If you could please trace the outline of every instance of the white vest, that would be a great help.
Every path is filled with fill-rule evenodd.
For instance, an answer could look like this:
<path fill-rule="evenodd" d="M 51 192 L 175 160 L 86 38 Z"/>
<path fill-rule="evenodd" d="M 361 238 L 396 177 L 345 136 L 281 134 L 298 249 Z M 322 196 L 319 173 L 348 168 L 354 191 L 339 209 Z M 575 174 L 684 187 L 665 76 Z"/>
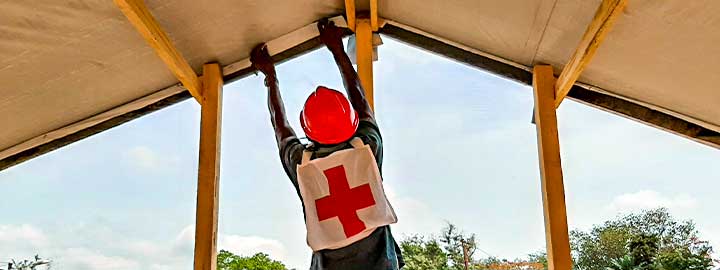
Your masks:
<path fill-rule="evenodd" d="M 382 184 L 382 180 L 376 160 L 369 146 L 364 144 L 360 138 L 354 138 L 351 142 L 353 148 L 337 151 L 326 157 L 310 160 L 312 152 L 304 151 L 302 162 L 297 169 L 299 187 L 305 209 L 307 233 L 307 242 L 313 251 L 328 249 L 335 249 L 347 246 L 370 235 L 378 227 L 398 222 L 392 207 L 387 200 Z"/>

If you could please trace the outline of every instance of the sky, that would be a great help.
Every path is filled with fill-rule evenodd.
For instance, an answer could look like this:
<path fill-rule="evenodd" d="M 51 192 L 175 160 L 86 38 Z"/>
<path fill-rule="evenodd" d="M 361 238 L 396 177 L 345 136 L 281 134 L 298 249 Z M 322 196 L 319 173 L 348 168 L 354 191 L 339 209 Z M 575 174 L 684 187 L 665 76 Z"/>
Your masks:
<path fill-rule="evenodd" d="M 375 98 L 376 114 L 384 140 L 384 186 L 400 221 L 391 227 L 398 241 L 413 234 L 436 235 L 448 221 L 476 235 L 480 251 L 477 256 L 521 257 L 544 249 L 544 233 L 535 127 L 530 122 L 533 105 L 532 88 L 383 37 L 385 44 L 379 48 L 380 60 L 375 63 Z M 199 104 L 188 100 L 0 172 L 0 261 L 37 255 L 53 259 L 56 269 L 192 269 L 199 120 Z M 720 151 L 651 127 L 567 100 L 558 111 L 560 140 L 570 229 L 586 229 L 623 213 L 664 206 L 679 219 L 694 219 L 703 238 L 720 247 L 720 218 L 713 206 L 720 203 L 717 193 L 720 188 Z M 300 202 L 281 165 L 266 105 L 266 93 L 261 76 L 251 76 L 224 87 L 218 247 L 244 256 L 264 251 L 292 268 L 307 269 L 310 260 Z M 341 78 L 329 52 L 323 48 L 278 66 L 280 85 L 292 126 L 302 135 L 298 116 L 306 96 L 319 84 L 342 90 Z"/>

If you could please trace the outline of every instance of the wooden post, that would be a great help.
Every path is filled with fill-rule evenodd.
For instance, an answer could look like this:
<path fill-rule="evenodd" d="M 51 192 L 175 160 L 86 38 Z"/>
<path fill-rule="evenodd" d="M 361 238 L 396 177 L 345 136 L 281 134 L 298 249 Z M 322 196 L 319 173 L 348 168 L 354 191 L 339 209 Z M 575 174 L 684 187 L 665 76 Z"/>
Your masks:
<path fill-rule="evenodd" d="M 370 0 L 370 17 L 371 27 L 372 31 L 378 31 L 379 29 L 378 12 L 378 0 Z"/>
<path fill-rule="evenodd" d="M 564 190 L 560 153 L 555 102 L 555 80 L 552 67 L 548 65 L 536 65 L 533 70 L 533 83 L 535 103 L 535 115 L 541 178 L 547 252 L 549 270 L 570 270 L 572 266 L 570 250 Z"/>
<path fill-rule="evenodd" d="M 370 19 L 362 18 L 357 18 L 355 30 L 356 36 L 356 60 L 358 72 L 362 85 L 364 89 L 366 98 L 374 111 L 373 60 L 373 43 L 372 38 L 373 34 Z"/>
<path fill-rule="evenodd" d="M 222 95 L 223 81 L 220 67 L 216 62 L 203 65 L 201 111 L 201 122 L 199 156 L 196 218 L 194 270 L 216 270 L 216 252 L 218 213 L 219 185 L 220 146 L 222 103 Z"/>
<path fill-rule="evenodd" d="M 356 19 L 356 17 L 355 0 L 345 0 L 346 19 L 347 19 L 348 28 L 352 30 L 353 31 L 355 31 Z"/>

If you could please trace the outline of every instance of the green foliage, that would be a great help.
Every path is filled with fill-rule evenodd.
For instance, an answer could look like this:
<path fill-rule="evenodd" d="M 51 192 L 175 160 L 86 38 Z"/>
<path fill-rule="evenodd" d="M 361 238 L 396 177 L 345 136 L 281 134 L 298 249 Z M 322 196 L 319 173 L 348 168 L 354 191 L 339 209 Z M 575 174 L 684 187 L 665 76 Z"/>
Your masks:
<path fill-rule="evenodd" d="M 439 242 L 435 239 L 426 239 L 421 236 L 416 235 L 402 240 L 400 245 L 406 265 L 403 269 L 408 270 L 445 270 L 449 269 L 447 265 L 448 258 L 446 253 L 442 249 Z"/>
<path fill-rule="evenodd" d="M 272 260 L 267 254 L 261 253 L 256 254 L 251 257 L 239 256 L 225 250 L 221 250 L 218 254 L 217 259 L 217 269 L 220 270 L 285 270 L 286 268 L 284 264 L 278 261 Z"/>
<path fill-rule="evenodd" d="M 539 263 L 543 265 L 543 269 L 546 270 L 548 269 L 548 263 L 547 256 L 546 252 L 537 252 L 539 253 L 535 253 L 529 254 L 528 259 L 529 262 Z"/>
<path fill-rule="evenodd" d="M 594 227 L 590 232 L 571 231 L 571 245 L 573 252 L 575 270 L 605 270 L 609 269 L 618 270 L 630 269 L 635 270 L 706 270 L 712 268 L 712 261 L 708 258 L 712 250 L 708 242 L 698 240 L 698 232 L 693 221 L 677 221 L 668 213 L 667 209 L 661 208 L 655 210 L 644 211 L 639 214 L 630 214 Z"/>
<path fill-rule="evenodd" d="M 588 232 L 576 230 L 572 231 L 570 237 L 575 270 L 709 270 L 714 266 L 710 256 L 712 249 L 708 242 L 699 240 L 699 234 L 692 221 L 677 221 L 665 209 L 661 208 L 623 216 L 595 226 Z M 405 258 L 407 270 L 464 270 L 463 248 L 467 249 L 469 257 L 469 269 L 482 270 L 548 269 L 547 257 L 545 253 L 530 254 L 527 259 L 510 260 L 493 257 L 476 260 L 472 259 L 474 252 L 478 250 L 475 235 L 464 234 L 454 225 L 448 224 L 442 231 L 439 237 L 426 238 L 419 236 L 410 237 L 401 242 L 401 248 Z"/>
<path fill-rule="evenodd" d="M 439 241 L 442 243 L 447 255 L 450 265 L 449 269 L 460 270 L 464 270 L 465 256 L 464 252 L 467 252 L 467 257 L 472 258 L 477 249 L 477 245 L 474 234 L 468 235 L 463 234 L 455 225 L 448 223 L 443 230 Z"/>
<path fill-rule="evenodd" d="M 52 264 L 52 260 L 44 259 L 40 258 L 40 256 L 36 254 L 33 259 L 29 260 L 25 259 L 26 260 L 20 260 L 10 259 L 10 262 L 8 262 L 8 269 L 26 270 L 47 269 L 51 269 Z"/>
<path fill-rule="evenodd" d="M 635 261 L 632 256 L 628 255 L 624 256 L 616 259 L 614 259 L 610 262 L 610 266 L 609 266 L 605 269 L 609 270 L 634 270 L 636 269 L 636 265 Z"/>
<path fill-rule="evenodd" d="M 620 260 L 628 253 L 627 244 L 630 240 L 632 235 L 626 228 L 608 225 L 592 228 L 591 232 L 587 233 L 580 231 L 572 231 L 570 234 L 571 242 L 571 246 L 573 250 L 574 264 L 576 269 L 589 270 L 604 270 L 612 266 L 612 262 Z"/>
<path fill-rule="evenodd" d="M 708 253 L 694 253 L 686 249 L 680 249 L 682 250 L 677 250 L 666 252 L 659 254 L 656 260 L 656 270 L 703 270 L 710 269 L 713 265 L 712 261 L 706 254 Z"/>
<path fill-rule="evenodd" d="M 402 240 L 400 244 L 405 262 L 404 270 L 464 270 L 464 262 L 465 258 L 463 253 L 467 251 L 469 268 L 473 270 L 498 269 L 539 269 L 544 266 L 543 269 L 547 269 L 547 259 L 545 253 L 538 253 L 530 255 L 528 260 L 521 260 L 517 259 L 513 261 L 492 257 L 483 259 L 478 261 L 473 260 L 473 254 L 478 250 L 475 236 L 462 233 L 461 230 L 452 224 L 448 224 L 443 228 L 439 237 L 426 237 L 415 235 Z M 536 266 L 540 264 L 540 267 L 528 268 L 528 266 Z"/>
<path fill-rule="evenodd" d="M 658 238 L 654 236 L 643 234 L 633 236 L 628 245 L 628 248 L 630 252 L 630 256 L 633 260 L 638 270 L 645 269 L 651 269 L 656 256 L 658 252 Z"/>

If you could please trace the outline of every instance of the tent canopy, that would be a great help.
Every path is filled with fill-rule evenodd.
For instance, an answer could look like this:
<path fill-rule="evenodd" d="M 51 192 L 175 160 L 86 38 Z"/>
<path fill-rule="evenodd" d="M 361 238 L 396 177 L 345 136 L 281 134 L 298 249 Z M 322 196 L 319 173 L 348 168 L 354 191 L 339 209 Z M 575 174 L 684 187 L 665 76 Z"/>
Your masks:
<path fill-rule="evenodd" d="M 100 0 L 44 0 L 40 1 L 0 1 L 0 73 L 0 126 L 0 170 L 189 97 L 186 91 L 112 1 Z M 716 90 L 720 77 L 713 66 L 720 62 L 720 19 L 720 1 L 672 1 L 631 0 L 578 82 L 569 97 L 667 130 L 715 147 L 720 147 L 720 91 Z M 418 46 L 525 83 L 529 82 L 529 68 L 537 63 L 552 64 L 557 75 L 570 58 L 601 1 L 597 0 L 487 1 L 463 0 L 445 1 L 379 0 L 379 16 L 387 22 L 380 32 Z M 287 59 L 319 46 L 313 24 L 318 19 L 344 14 L 344 1 L 309 0 L 303 1 L 237 1 L 147 0 L 146 5 L 196 73 L 201 73 L 203 63 L 217 60 L 222 66 L 227 81 L 250 73 L 247 57 L 252 46 L 269 41 L 271 52 L 279 60 Z"/>

